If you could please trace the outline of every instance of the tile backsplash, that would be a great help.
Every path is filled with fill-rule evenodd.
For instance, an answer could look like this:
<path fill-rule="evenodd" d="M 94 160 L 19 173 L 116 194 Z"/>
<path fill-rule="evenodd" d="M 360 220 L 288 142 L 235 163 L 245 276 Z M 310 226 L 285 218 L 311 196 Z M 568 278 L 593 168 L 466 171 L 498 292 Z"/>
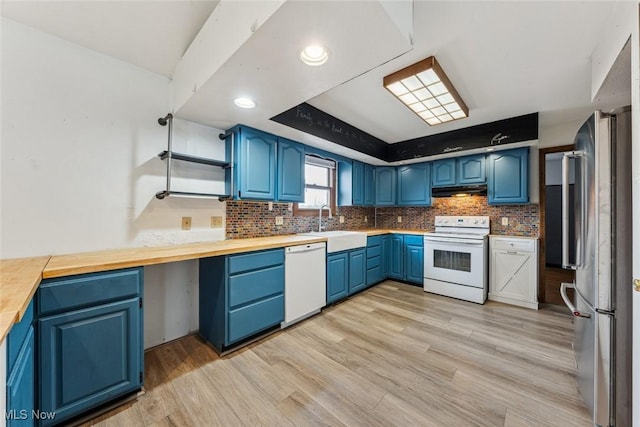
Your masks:
<path fill-rule="evenodd" d="M 538 204 L 489 206 L 486 196 L 471 196 L 460 198 L 434 198 L 432 207 L 390 207 L 386 208 L 360 207 L 339 207 L 332 219 L 322 218 L 327 230 L 376 228 L 433 230 L 434 217 L 440 215 L 467 215 L 490 216 L 491 234 L 538 237 L 540 216 Z M 273 203 L 273 210 L 268 210 L 268 202 L 226 201 L 226 239 L 257 237 L 316 231 L 318 227 L 318 216 L 309 217 L 293 216 L 293 212 L 288 210 L 288 203 Z M 283 216 L 283 225 L 275 225 L 275 216 Z M 502 217 L 508 217 L 509 226 L 500 225 Z M 339 223 L 339 215 L 345 216 L 345 223 Z M 402 217 L 402 222 L 397 222 L 398 216 Z M 369 221 L 364 221 L 365 215 Z"/>
<path fill-rule="evenodd" d="M 540 217 L 539 212 L 539 205 L 535 204 L 517 205 L 507 205 L 491 206 L 487 204 L 487 196 L 474 196 L 464 197 L 432 198 L 432 207 L 399 207 L 377 208 L 377 227 L 382 228 L 411 229 L 422 229 L 434 231 L 434 216 L 450 215 L 489 216 L 490 220 L 491 234 L 538 237 Z M 500 225 L 502 217 L 508 217 L 509 226 Z M 402 217 L 402 223 L 397 222 L 398 215 Z"/>
<path fill-rule="evenodd" d="M 273 203 L 273 210 L 268 210 L 268 202 L 226 201 L 226 239 L 257 237 L 299 233 L 318 230 L 318 216 L 307 217 L 299 216 L 293 216 L 293 212 L 288 210 L 288 203 Z M 374 227 L 374 217 L 375 211 L 373 207 L 339 207 L 331 219 L 323 218 L 323 223 L 327 230 L 348 230 Z M 283 225 L 275 225 L 275 216 L 283 216 Z M 345 222 L 340 224 L 339 219 L 340 215 L 344 216 Z M 368 222 L 363 221 L 366 215 Z"/>

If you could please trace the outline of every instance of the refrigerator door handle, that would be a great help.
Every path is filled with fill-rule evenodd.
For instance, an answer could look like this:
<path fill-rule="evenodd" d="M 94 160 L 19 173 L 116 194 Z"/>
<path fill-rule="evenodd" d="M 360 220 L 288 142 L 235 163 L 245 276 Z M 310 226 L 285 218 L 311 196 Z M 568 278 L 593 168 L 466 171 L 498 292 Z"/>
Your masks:
<path fill-rule="evenodd" d="M 569 191 L 570 187 L 569 176 L 569 163 L 570 159 L 579 159 L 584 153 L 577 151 L 573 151 L 571 152 L 565 152 L 562 161 L 562 246 L 562 266 L 566 269 L 576 270 L 579 266 L 580 262 L 579 262 L 582 252 L 581 248 L 576 248 L 576 259 L 574 264 L 570 263 L 569 256 Z M 584 207 L 581 206 L 581 211 L 578 215 L 583 215 Z M 582 239 L 577 240 L 581 243 Z"/>
<path fill-rule="evenodd" d="M 575 318 L 576 317 L 590 318 L 592 316 L 587 313 L 583 313 L 577 309 L 573 303 L 572 303 L 567 295 L 567 289 L 573 289 L 576 293 L 575 284 L 571 283 L 561 282 L 560 292 L 561 296 L 565 304 L 570 310 Z"/>

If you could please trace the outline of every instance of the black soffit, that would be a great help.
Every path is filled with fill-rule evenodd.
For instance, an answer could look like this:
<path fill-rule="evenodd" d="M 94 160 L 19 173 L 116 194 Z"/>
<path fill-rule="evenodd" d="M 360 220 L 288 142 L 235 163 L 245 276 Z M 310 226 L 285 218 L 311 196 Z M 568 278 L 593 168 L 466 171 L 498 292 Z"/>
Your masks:
<path fill-rule="evenodd" d="M 534 113 L 442 133 L 389 144 L 307 103 L 303 103 L 271 118 L 271 120 L 326 140 L 388 162 L 392 162 L 490 147 L 538 139 L 538 113 Z"/>

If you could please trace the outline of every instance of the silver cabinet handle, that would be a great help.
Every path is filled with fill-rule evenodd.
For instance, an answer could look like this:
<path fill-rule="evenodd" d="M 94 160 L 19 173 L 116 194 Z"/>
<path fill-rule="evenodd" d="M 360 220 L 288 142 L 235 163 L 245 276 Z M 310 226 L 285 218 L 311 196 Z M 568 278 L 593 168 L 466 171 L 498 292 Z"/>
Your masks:
<path fill-rule="evenodd" d="M 578 317 L 591 318 L 590 314 L 580 312 L 570 300 L 567 295 L 567 289 L 575 289 L 575 285 L 572 283 L 561 282 L 560 294 L 565 304 L 570 310 L 574 317 Z"/>

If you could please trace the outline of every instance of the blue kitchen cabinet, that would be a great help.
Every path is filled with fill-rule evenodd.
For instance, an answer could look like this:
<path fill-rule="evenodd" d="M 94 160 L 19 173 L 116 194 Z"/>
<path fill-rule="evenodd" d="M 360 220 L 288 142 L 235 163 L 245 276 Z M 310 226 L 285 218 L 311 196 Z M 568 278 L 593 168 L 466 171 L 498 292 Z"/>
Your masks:
<path fill-rule="evenodd" d="M 233 180 L 233 198 L 238 199 L 269 200 L 276 200 L 276 171 L 277 137 L 267 133 L 244 126 L 238 126 L 229 131 L 234 135 L 227 137 L 226 160 L 230 163 L 233 159 L 233 179 L 230 176 L 231 170 L 227 169 L 227 194 L 231 192 L 230 184 Z M 234 159 L 230 158 L 233 151 Z M 233 140 L 233 150 L 231 145 Z"/>
<path fill-rule="evenodd" d="M 348 294 L 351 295 L 366 288 L 366 260 L 365 249 L 356 249 L 349 251 L 349 273 Z"/>
<path fill-rule="evenodd" d="M 392 206 L 396 204 L 396 167 L 375 167 L 375 204 L 378 206 Z"/>
<path fill-rule="evenodd" d="M 528 203 L 528 183 L 529 151 L 528 147 L 502 151 L 490 154 L 488 157 L 488 203 L 492 205 L 507 204 L 519 204 Z"/>
<path fill-rule="evenodd" d="M 107 272 L 44 280 L 38 291 L 38 353 L 39 409 L 46 413 L 56 413 L 55 418 L 41 420 L 40 425 L 45 426 L 57 424 L 128 394 L 141 390 L 143 379 L 142 296 L 143 270 L 139 268 Z"/>
<path fill-rule="evenodd" d="M 280 202 L 296 202 L 300 203 L 304 202 L 305 194 L 305 151 L 304 146 L 295 142 L 281 138 L 278 141 L 277 169 L 278 173 L 276 200 Z"/>
<path fill-rule="evenodd" d="M 423 284 L 424 280 L 423 269 L 424 271 L 424 251 L 423 236 L 415 235 L 404 235 L 404 242 L 405 264 L 405 280 L 412 283 Z"/>
<path fill-rule="evenodd" d="M 387 234 L 382 236 L 381 240 L 382 266 L 382 278 L 385 279 L 389 277 L 390 266 L 391 264 L 390 259 L 391 261 L 392 247 L 391 243 L 392 241 L 392 234 Z"/>
<path fill-rule="evenodd" d="M 36 423 L 32 416 L 35 405 L 35 370 L 34 347 L 33 308 L 33 300 L 25 312 L 20 322 L 14 325 L 6 340 L 7 346 L 6 415 L 7 426 L 32 426 Z"/>
<path fill-rule="evenodd" d="M 457 170 L 455 158 L 450 158 L 448 159 L 437 160 L 432 162 L 432 186 L 435 187 L 448 186 L 452 186 L 456 185 L 456 170 Z"/>
<path fill-rule="evenodd" d="M 364 164 L 364 200 L 363 202 L 365 206 L 373 206 L 375 203 L 375 180 L 374 176 L 375 172 L 375 168 L 371 165 L 367 164 Z"/>
<path fill-rule="evenodd" d="M 199 270 L 199 334 L 221 352 L 243 341 L 280 324 L 284 319 L 284 249 L 275 249 L 232 255 L 206 258 L 200 259 Z"/>
<path fill-rule="evenodd" d="M 404 265 L 404 236 L 402 235 L 392 234 L 390 241 L 390 254 L 388 254 L 389 262 L 388 277 L 400 280 L 405 280 Z"/>
<path fill-rule="evenodd" d="M 332 253 L 327 255 L 327 302 L 328 304 L 339 300 L 345 298 L 348 294 L 349 270 L 348 265 L 349 261 L 348 256 L 348 252 L 339 252 L 337 253 Z"/>
<path fill-rule="evenodd" d="M 374 167 L 354 160 L 348 162 L 342 161 L 338 162 L 338 206 L 373 206 L 375 202 L 374 185 Z"/>
<path fill-rule="evenodd" d="M 430 163 L 420 163 L 403 166 L 399 166 L 397 169 L 398 191 L 397 204 L 404 206 L 431 206 L 431 174 Z"/>
<path fill-rule="evenodd" d="M 466 156 L 457 159 L 457 184 L 463 185 L 470 184 L 480 184 L 486 182 L 485 161 L 485 157 L 484 153 L 479 155 Z"/>
<path fill-rule="evenodd" d="M 382 242 L 382 236 L 370 236 L 367 238 L 366 255 L 367 260 L 366 283 L 368 287 L 383 280 L 383 275 Z"/>

